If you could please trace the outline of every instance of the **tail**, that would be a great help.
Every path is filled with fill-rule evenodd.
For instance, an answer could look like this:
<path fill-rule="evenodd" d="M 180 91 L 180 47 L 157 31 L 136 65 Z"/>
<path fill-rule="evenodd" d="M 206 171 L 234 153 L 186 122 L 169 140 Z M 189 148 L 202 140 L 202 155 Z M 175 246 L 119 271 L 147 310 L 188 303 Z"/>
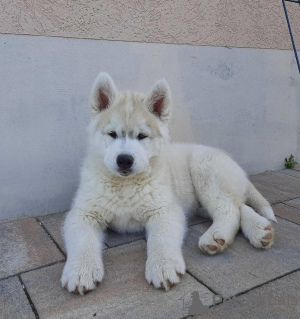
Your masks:
<path fill-rule="evenodd" d="M 246 205 L 248 205 L 254 209 L 257 213 L 267 218 L 268 219 L 277 223 L 277 220 L 275 216 L 272 208 L 269 203 L 258 191 L 250 181 L 249 182 L 246 192 Z"/>

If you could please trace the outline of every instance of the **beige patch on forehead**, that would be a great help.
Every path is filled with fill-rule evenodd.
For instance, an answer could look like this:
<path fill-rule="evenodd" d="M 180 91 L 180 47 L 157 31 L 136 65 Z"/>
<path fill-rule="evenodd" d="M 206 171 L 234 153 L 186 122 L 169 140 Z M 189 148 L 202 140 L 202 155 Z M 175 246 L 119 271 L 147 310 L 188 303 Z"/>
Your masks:
<path fill-rule="evenodd" d="M 100 129 L 106 126 L 118 127 L 127 134 L 132 133 L 138 134 L 140 130 L 151 130 L 151 134 L 154 136 L 160 136 L 159 123 L 159 119 L 148 110 L 147 105 L 146 96 L 142 94 L 138 93 L 126 92 L 120 92 L 117 97 L 113 104 L 106 110 L 102 111 L 97 127 L 99 129 Z"/>

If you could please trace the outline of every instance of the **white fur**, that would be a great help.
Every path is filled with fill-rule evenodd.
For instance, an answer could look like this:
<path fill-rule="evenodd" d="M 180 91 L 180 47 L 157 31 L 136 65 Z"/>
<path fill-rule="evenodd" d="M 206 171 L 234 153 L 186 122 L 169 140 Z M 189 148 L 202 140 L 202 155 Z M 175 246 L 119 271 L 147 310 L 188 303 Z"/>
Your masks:
<path fill-rule="evenodd" d="M 213 220 L 213 224 L 199 240 L 199 246 L 202 251 L 211 254 L 223 251 L 233 240 L 240 226 L 246 236 L 255 247 L 268 248 L 272 245 L 273 238 L 266 240 L 271 244 L 263 247 L 264 236 L 274 231 L 264 230 L 271 225 L 265 217 L 276 221 L 273 211 L 270 206 L 249 181 L 243 170 L 228 156 L 219 150 L 207 146 L 188 144 L 168 144 L 168 123 L 171 112 L 171 96 L 167 83 L 163 80 L 156 83 L 148 95 L 128 92 L 118 92 L 109 76 L 102 73 L 98 77 L 93 87 L 91 98 L 92 117 L 89 129 L 89 150 L 81 172 L 81 182 L 71 210 L 68 214 L 64 226 L 64 235 L 67 252 L 67 260 L 61 280 L 62 284 L 70 291 L 77 291 L 82 294 L 87 290 L 94 289 L 96 282 L 101 282 L 104 272 L 101 254 L 104 230 L 108 227 L 121 231 L 134 231 L 146 228 L 147 234 L 147 248 L 146 279 L 156 287 L 162 287 L 166 289 L 180 281 L 180 275 L 185 273 L 185 265 L 181 249 L 186 228 L 185 223 L 186 214 L 199 211 L 200 205 L 205 207 Z M 134 162 L 128 173 L 121 172 L 115 159 L 123 153 L 133 157 Z M 148 137 L 139 140 L 140 132 Z M 116 133 L 117 139 L 111 136 L 112 131 Z M 248 206 L 253 207 L 261 216 Z"/>

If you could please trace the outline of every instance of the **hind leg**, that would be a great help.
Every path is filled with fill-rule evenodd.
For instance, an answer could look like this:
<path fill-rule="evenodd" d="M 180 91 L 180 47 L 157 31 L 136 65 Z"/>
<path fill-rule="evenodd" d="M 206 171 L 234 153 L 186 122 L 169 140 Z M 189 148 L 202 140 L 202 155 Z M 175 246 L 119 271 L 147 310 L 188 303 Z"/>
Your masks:
<path fill-rule="evenodd" d="M 241 227 L 244 234 L 248 238 L 250 242 L 254 247 L 259 248 L 267 249 L 271 247 L 274 241 L 274 230 L 271 225 L 270 221 L 264 217 L 258 214 L 250 207 L 246 205 L 242 205 L 241 210 Z"/>
<path fill-rule="evenodd" d="M 201 236 L 198 243 L 199 247 L 202 251 L 211 255 L 224 251 L 233 241 L 240 226 L 240 212 L 238 206 L 234 201 L 233 197 L 220 188 L 220 181 L 214 176 L 213 172 L 206 170 L 205 177 L 203 174 L 199 175 L 195 174 L 193 176 L 193 181 L 198 198 L 202 205 L 208 212 L 213 221 L 213 223 L 209 229 Z"/>
<path fill-rule="evenodd" d="M 201 204 L 208 212 L 213 221 L 212 226 L 203 234 L 199 240 L 199 246 L 202 251 L 212 255 L 225 250 L 233 241 L 240 226 L 240 208 L 244 200 L 244 195 L 247 184 L 246 176 L 242 169 L 229 157 L 220 151 L 209 148 L 199 149 L 199 151 L 194 153 L 190 163 L 191 171 L 191 175 L 196 194 Z"/>

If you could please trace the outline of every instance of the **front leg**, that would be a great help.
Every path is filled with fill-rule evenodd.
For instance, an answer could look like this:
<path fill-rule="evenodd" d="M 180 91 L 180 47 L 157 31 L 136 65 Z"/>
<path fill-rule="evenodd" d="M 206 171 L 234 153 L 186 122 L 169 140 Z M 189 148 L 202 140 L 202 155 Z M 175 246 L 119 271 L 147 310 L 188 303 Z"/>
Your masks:
<path fill-rule="evenodd" d="M 62 286 L 68 289 L 69 292 L 78 292 L 82 295 L 87 291 L 95 289 L 97 282 L 101 282 L 104 275 L 104 271 L 102 259 L 102 250 L 104 233 L 100 226 L 98 221 L 93 217 L 79 211 L 80 210 L 73 209 L 68 214 L 65 221 L 63 230 L 67 254 L 67 259 L 61 279 Z"/>
<path fill-rule="evenodd" d="M 148 282 L 153 284 L 155 288 L 165 288 L 167 291 L 172 286 L 180 282 L 180 277 L 184 274 L 186 269 L 181 247 L 182 247 L 185 230 L 185 217 L 180 207 L 173 205 L 172 207 L 158 210 L 154 215 L 150 217 L 146 225 L 147 235 L 147 251 L 146 274 L 146 278 Z"/>

